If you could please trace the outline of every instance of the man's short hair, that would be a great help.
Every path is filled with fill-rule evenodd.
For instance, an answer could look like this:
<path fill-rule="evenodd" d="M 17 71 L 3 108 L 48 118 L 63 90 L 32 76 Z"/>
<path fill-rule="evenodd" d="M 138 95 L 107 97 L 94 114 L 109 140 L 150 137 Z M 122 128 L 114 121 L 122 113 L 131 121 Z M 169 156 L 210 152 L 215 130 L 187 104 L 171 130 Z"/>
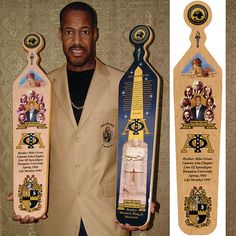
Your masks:
<path fill-rule="evenodd" d="M 208 98 L 208 100 L 211 100 L 209 101 L 214 102 L 214 98 L 212 97 Z"/>
<path fill-rule="evenodd" d="M 201 101 L 201 97 L 202 96 L 198 95 L 195 97 L 195 101 L 197 98 L 200 98 Z"/>
<path fill-rule="evenodd" d="M 97 14 L 95 10 L 89 5 L 87 3 L 81 2 L 71 2 L 62 9 L 60 13 L 60 25 L 62 28 L 65 13 L 70 10 L 79 10 L 84 11 L 90 14 L 92 21 L 93 26 L 96 28 L 97 26 Z"/>

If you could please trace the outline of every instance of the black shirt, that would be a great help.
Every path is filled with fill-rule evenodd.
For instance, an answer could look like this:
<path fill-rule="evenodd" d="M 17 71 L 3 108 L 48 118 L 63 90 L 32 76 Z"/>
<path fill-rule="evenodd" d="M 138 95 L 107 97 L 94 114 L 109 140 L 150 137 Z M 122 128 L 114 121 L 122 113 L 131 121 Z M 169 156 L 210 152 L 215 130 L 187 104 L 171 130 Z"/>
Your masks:
<path fill-rule="evenodd" d="M 91 81 L 94 72 L 94 68 L 90 70 L 79 72 L 71 71 L 67 70 L 67 74 L 71 103 L 76 121 L 78 125 L 81 116 L 84 104 L 87 94 Z M 79 232 L 79 236 L 87 236 L 87 234 L 82 220 L 81 218 L 81 223 Z"/>
<path fill-rule="evenodd" d="M 87 94 L 90 84 L 94 71 L 94 69 L 90 69 L 92 70 L 88 70 L 80 72 L 71 71 L 67 70 L 67 74 L 68 80 L 69 90 L 71 101 L 71 103 L 76 121 L 78 125 L 81 116 L 84 104 Z"/>

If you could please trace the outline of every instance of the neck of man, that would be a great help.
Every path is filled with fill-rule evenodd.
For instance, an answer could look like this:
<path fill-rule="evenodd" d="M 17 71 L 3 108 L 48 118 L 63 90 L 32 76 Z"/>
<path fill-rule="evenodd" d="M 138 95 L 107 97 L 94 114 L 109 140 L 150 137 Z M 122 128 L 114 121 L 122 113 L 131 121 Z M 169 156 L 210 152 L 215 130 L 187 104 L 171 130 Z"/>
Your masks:
<path fill-rule="evenodd" d="M 94 69 L 96 65 L 96 61 L 94 56 L 92 59 L 88 61 L 85 65 L 79 66 L 71 65 L 68 61 L 67 64 L 67 68 L 69 71 L 80 72 Z"/>

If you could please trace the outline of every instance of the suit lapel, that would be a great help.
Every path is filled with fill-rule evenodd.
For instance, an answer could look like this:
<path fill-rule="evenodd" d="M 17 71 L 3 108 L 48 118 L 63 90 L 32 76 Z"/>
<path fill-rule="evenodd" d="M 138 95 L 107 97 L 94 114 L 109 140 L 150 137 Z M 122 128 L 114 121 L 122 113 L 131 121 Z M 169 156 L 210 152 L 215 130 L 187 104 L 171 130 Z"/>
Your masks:
<path fill-rule="evenodd" d="M 58 75 L 53 82 L 54 91 L 61 106 L 67 117 L 75 129 L 80 130 L 88 119 L 91 114 L 99 101 L 99 99 L 102 95 L 110 82 L 108 78 L 108 72 L 105 66 L 96 58 L 96 65 L 93 77 L 88 91 L 83 110 L 81 116 L 80 121 L 78 126 L 77 126 L 72 107 L 70 97 L 68 85 L 67 78 L 66 64 L 61 67 L 58 71 Z"/>
<path fill-rule="evenodd" d="M 197 118 L 197 114 L 196 107 L 194 107 L 193 112 L 193 119 L 196 120 Z"/>
<path fill-rule="evenodd" d="M 201 113 L 201 117 L 204 117 L 204 112 L 205 110 L 202 104 L 200 111 Z"/>
<path fill-rule="evenodd" d="M 71 105 L 71 101 L 69 91 L 68 85 L 67 76 L 66 64 L 59 69 L 57 78 L 53 81 L 53 85 L 54 91 L 56 95 L 60 105 L 62 108 L 67 117 L 75 129 L 77 128 L 76 120 L 75 120 L 72 107 Z"/>
<path fill-rule="evenodd" d="M 105 66 L 97 59 L 96 60 L 96 67 L 94 73 L 87 95 L 82 113 L 79 124 L 78 128 L 78 132 L 81 129 L 95 108 L 99 100 L 106 89 L 110 82 L 109 78 L 108 77 L 108 72 Z"/>

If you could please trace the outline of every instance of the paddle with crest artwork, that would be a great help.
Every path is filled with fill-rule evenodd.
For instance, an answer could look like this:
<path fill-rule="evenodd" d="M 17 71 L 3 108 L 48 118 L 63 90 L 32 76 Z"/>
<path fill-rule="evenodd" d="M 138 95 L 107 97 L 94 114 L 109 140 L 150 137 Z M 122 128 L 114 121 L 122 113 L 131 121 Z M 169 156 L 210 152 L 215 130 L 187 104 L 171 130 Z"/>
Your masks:
<path fill-rule="evenodd" d="M 194 1 L 185 7 L 184 18 L 187 24 L 192 29 L 190 37 L 191 46 L 184 56 L 176 66 L 174 70 L 174 92 L 175 114 L 176 154 L 177 177 L 178 193 L 178 206 L 179 226 L 185 233 L 193 235 L 205 234 L 209 234 L 215 229 L 217 222 L 218 180 L 220 145 L 221 113 L 222 85 L 222 74 L 221 69 L 209 52 L 205 46 L 206 36 L 204 30 L 210 22 L 212 17 L 211 9 L 206 3 L 199 1 Z"/>
<path fill-rule="evenodd" d="M 27 59 L 28 63 L 21 74 L 17 78 L 14 82 L 13 87 L 13 173 L 13 193 L 14 211 L 16 215 L 20 215 L 22 218 L 28 215 L 32 217 L 39 218 L 45 214 L 47 210 L 48 192 L 48 179 L 49 157 L 50 123 L 51 93 L 51 85 L 49 80 L 39 65 L 40 60 L 39 53 L 44 47 L 44 37 L 37 33 L 30 33 L 23 39 L 23 47 L 28 53 Z"/>

